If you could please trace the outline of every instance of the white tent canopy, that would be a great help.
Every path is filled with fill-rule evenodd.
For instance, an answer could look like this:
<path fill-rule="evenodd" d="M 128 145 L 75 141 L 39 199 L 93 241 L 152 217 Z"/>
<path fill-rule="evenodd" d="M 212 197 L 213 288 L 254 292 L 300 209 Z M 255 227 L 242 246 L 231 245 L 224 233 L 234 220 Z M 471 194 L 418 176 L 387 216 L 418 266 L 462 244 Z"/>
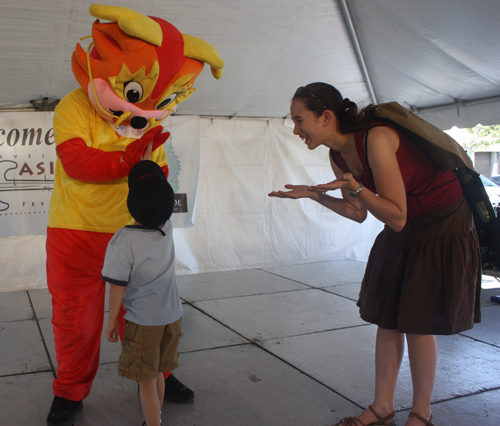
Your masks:
<path fill-rule="evenodd" d="M 216 82 L 207 70 L 197 79 L 198 92 L 192 101 L 181 104 L 178 114 L 241 117 L 285 117 L 288 113 L 290 99 L 297 87 L 317 80 L 333 84 L 347 97 L 361 105 L 394 101 L 413 108 L 425 118 L 443 129 L 473 126 L 478 123 L 495 124 L 500 123 L 500 2 L 496 0 L 180 0 L 109 0 L 104 3 L 128 7 L 148 15 L 161 17 L 173 23 L 181 32 L 202 38 L 215 45 L 226 64 L 222 80 Z M 80 38 L 89 35 L 93 19 L 87 11 L 92 0 L 2 0 L 0 7 L 0 62 L 2 71 L 0 107 L 31 106 L 30 100 L 58 100 L 77 86 L 70 67 L 71 54 Z"/>

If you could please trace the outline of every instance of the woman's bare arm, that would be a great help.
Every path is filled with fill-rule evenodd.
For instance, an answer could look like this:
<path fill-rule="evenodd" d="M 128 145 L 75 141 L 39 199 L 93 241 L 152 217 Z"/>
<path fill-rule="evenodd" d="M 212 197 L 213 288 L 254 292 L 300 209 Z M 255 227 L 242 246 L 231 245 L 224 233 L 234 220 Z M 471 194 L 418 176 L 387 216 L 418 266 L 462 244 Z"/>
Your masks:
<path fill-rule="evenodd" d="M 327 184 L 318 185 L 310 189 L 320 192 L 342 188 L 344 199 L 355 206 L 359 203 L 363 206 L 375 217 L 396 231 L 400 231 L 405 226 L 407 215 L 406 195 L 405 188 L 398 162 L 396 157 L 396 153 L 399 147 L 399 136 L 396 131 L 388 127 L 383 126 L 370 129 L 367 151 L 368 157 L 378 195 L 364 187 L 359 196 L 352 201 L 348 198 L 354 199 L 348 193 L 357 189 L 360 185 L 353 177 L 351 173 L 346 173 L 336 180 Z M 336 165 L 331 165 L 335 170 L 339 170 Z"/>

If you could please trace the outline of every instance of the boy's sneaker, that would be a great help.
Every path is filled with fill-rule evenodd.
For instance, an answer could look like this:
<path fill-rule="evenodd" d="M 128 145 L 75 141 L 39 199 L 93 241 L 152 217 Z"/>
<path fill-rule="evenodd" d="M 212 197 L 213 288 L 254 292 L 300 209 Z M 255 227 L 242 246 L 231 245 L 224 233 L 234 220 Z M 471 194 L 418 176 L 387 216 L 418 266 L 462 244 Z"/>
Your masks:
<path fill-rule="evenodd" d="M 194 400 L 194 393 L 190 389 L 185 386 L 177 379 L 171 373 L 168 378 L 165 379 L 165 393 L 164 400 L 171 402 L 178 403 L 186 403 L 190 402 Z"/>
<path fill-rule="evenodd" d="M 54 397 L 50 411 L 47 417 L 47 426 L 71 426 L 74 422 L 77 414 L 82 408 L 82 401 L 73 401 L 61 397 L 55 396 Z"/>

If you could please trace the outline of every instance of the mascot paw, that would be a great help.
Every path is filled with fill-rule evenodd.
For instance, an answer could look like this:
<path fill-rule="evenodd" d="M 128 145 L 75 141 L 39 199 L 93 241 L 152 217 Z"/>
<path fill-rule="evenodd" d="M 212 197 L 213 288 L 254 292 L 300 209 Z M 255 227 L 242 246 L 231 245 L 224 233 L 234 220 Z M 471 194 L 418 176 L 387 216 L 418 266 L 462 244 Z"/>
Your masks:
<path fill-rule="evenodd" d="M 130 169 L 144 156 L 149 144 L 152 142 L 152 151 L 163 145 L 170 135 L 170 132 L 162 133 L 164 127 L 158 126 L 147 132 L 139 139 L 128 145 L 122 159 L 127 174 Z"/>

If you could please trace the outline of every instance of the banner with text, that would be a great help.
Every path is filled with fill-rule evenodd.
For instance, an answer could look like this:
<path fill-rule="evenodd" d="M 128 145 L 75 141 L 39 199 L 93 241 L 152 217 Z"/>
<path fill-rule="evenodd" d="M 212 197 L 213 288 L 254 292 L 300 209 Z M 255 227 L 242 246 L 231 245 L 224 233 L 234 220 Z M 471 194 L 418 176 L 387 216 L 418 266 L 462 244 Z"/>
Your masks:
<path fill-rule="evenodd" d="M 50 197 L 53 187 L 56 158 L 55 144 L 52 121 L 54 112 L 0 112 L 0 237 L 23 235 L 41 235 L 46 233 Z M 170 169 L 169 180 L 176 194 L 176 204 L 172 218 L 174 227 L 188 227 L 194 224 L 193 215 L 196 197 L 200 158 L 200 119 L 196 116 L 173 116 L 163 122 L 164 129 L 171 132 L 171 136 L 164 145 Z"/>

